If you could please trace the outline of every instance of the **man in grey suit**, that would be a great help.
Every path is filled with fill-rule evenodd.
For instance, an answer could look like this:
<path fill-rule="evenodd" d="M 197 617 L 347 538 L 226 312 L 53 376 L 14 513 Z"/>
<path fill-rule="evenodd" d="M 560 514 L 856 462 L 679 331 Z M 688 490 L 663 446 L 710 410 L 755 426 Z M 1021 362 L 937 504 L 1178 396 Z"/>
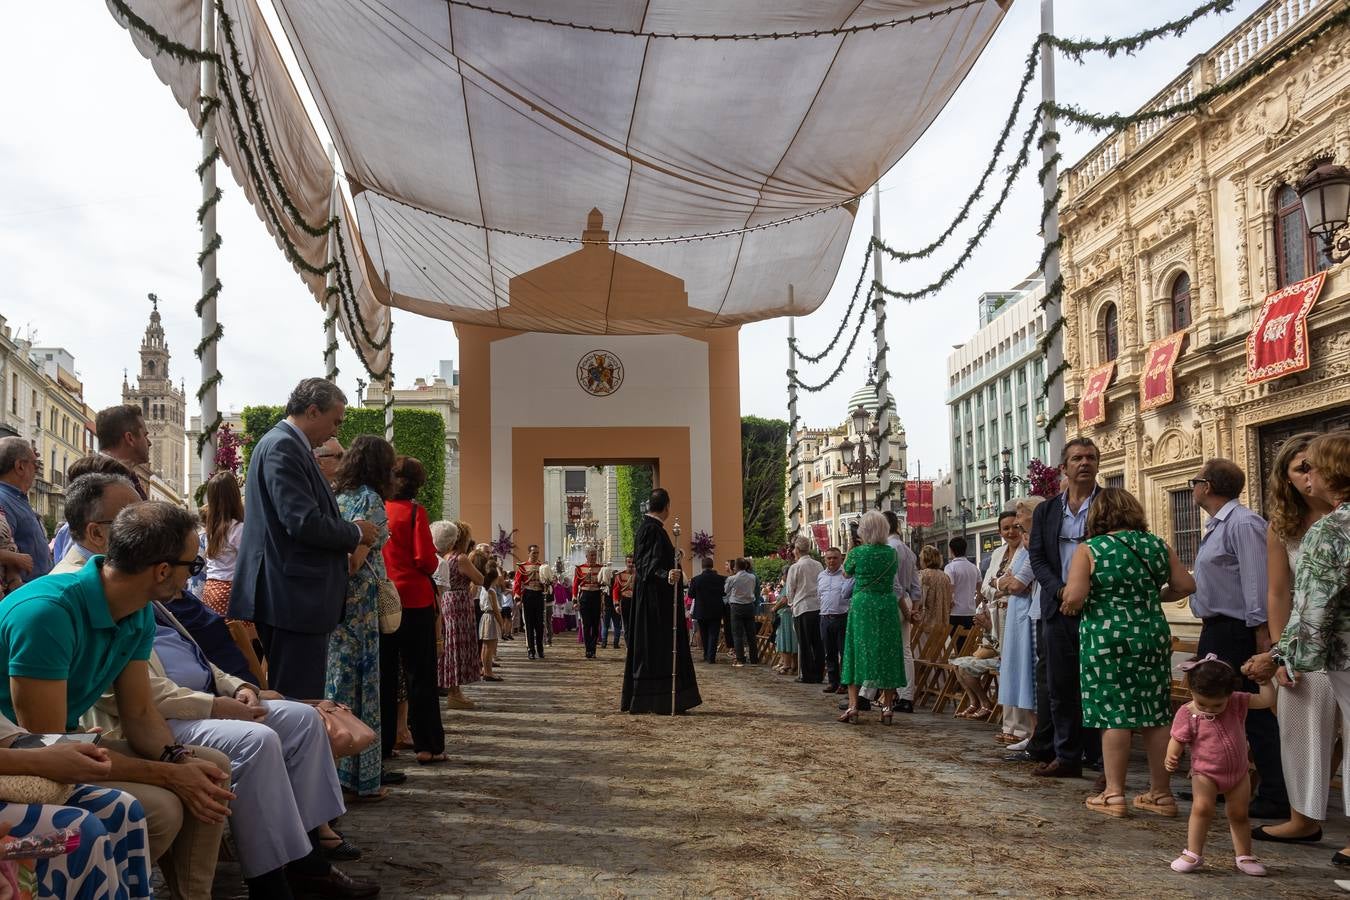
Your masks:
<path fill-rule="evenodd" d="M 328 637 L 342 618 L 348 574 L 347 557 L 359 544 L 373 544 L 377 529 L 368 521 L 347 522 L 341 517 L 334 495 L 312 452 L 336 435 L 345 415 L 346 397 L 336 385 L 319 377 L 301 381 L 288 398 L 285 418 L 260 439 L 251 455 L 245 494 L 246 513 L 230 601 L 230 617 L 255 622 L 268 660 L 270 687 L 289 697 L 311 699 L 323 696 Z"/>

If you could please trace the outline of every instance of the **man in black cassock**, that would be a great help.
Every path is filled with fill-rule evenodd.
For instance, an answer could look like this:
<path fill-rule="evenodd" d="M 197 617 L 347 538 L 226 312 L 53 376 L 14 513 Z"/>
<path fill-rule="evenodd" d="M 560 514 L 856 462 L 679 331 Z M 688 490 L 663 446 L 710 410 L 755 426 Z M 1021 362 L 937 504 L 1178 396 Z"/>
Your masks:
<path fill-rule="evenodd" d="M 656 488 L 651 493 L 647 511 L 634 537 L 635 582 L 621 702 L 621 710 L 632 713 L 670 714 L 672 694 L 671 670 L 673 633 L 678 622 L 675 710 L 679 714 L 701 704 L 690 648 L 686 619 L 682 607 L 677 619 L 674 600 L 680 586 L 670 584 L 670 576 L 675 569 L 675 551 L 663 525 L 669 514 L 669 495 L 664 488 Z"/>

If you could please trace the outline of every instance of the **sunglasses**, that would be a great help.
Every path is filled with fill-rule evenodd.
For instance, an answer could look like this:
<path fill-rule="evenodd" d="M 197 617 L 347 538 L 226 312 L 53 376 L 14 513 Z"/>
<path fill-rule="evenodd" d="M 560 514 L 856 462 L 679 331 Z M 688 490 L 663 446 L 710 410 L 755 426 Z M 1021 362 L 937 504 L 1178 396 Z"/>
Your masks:
<path fill-rule="evenodd" d="M 1211 481 L 1206 478 L 1193 478 L 1188 481 L 1189 486 L 1193 488 L 1199 484 L 1207 484 Z"/>
<path fill-rule="evenodd" d="M 156 564 L 168 564 L 172 566 L 183 566 L 187 568 L 190 576 L 195 576 L 200 574 L 205 569 L 206 563 L 203 557 L 199 555 L 192 560 L 187 561 L 169 558 L 159 560 Z"/>

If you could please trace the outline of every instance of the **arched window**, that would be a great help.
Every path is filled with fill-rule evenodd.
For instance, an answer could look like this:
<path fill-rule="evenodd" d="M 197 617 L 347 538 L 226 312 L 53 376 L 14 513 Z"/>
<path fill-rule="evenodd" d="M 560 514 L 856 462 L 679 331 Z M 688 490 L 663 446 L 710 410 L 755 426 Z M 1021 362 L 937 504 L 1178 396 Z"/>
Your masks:
<path fill-rule="evenodd" d="M 1315 238 L 1308 232 L 1301 203 L 1295 190 L 1288 185 L 1282 185 L 1276 189 L 1274 231 L 1276 255 L 1276 287 L 1280 288 L 1308 277 L 1331 266 L 1331 261 L 1321 241 Z"/>
<path fill-rule="evenodd" d="M 1114 303 L 1109 303 L 1104 308 L 1101 314 L 1102 346 L 1102 363 L 1116 359 L 1119 351 L 1118 318 L 1118 309 Z"/>
<path fill-rule="evenodd" d="M 147 360 L 146 365 L 146 369 L 148 374 L 153 375 L 155 372 L 155 362 L 152 360 Z"/>
<path fill-rule="evenodd" d="M 1191 304 L 1191 281 L 1189 275 L 1185 272 L 1180 272 L 1173 282 L 1171 293 L 1171 308 L 1172 330 L 1177 331 L 1187 327 L 1192 323 Z"/>

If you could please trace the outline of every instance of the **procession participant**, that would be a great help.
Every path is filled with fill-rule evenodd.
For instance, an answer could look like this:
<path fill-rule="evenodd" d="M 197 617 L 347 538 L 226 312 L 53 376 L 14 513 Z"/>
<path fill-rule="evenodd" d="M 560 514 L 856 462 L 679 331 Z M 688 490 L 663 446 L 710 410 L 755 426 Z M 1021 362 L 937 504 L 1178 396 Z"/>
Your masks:
<path fill-rule="evenodd" d="M 634 573 L 633 558 L 630 554 L 625 558 L 626 568 L 614 574 L 602 623 L 601 645 L 606 646 L 608 633 L 612 626 L 614 636 L 614 648 L 618 649 L 627 614 L 625 610 L 631 601 L 633 594 Z"/>
<path fill-rule="evenodd" d="M 646 513 L 634 537 L 635 589 L 629 621 L 629 636 L 620 709 L 634 714 L 647 712 L 670 714 L 673 692 L 675 712 L 682 713 L 702 703 L 689 646 L 686 617 L 675 618 L 675 596 L 679 589 L 680 571 L 675 568 L 675 550 L 663 524 L 669 515 L 669 494 L 663 487 L 651 491 Z M 674 688 L 672 692 L 672 653 L 678 653 L 674 674 Z"/>
<path fill-rule="evenodd" d="M 586 658 L 591 659 L 595 658 L 599 634 L 603 589 L 600 580 L 601 567 L 597 560 L 597 550 L 592 547 L 586 550 L 585 562 L 576 566 L 573 573 L 572 592 L 577 601 L 586 652 Z"/>
<path fill-rule="evenodd" d="M 528 560 L 517 565 L 512 591 L 518 597 L 522 598 L 529 659 L 544 658 L 545 596 L 546 586 L 542 577 L 539 545 L 531 544 L 528 548 Z"/>

